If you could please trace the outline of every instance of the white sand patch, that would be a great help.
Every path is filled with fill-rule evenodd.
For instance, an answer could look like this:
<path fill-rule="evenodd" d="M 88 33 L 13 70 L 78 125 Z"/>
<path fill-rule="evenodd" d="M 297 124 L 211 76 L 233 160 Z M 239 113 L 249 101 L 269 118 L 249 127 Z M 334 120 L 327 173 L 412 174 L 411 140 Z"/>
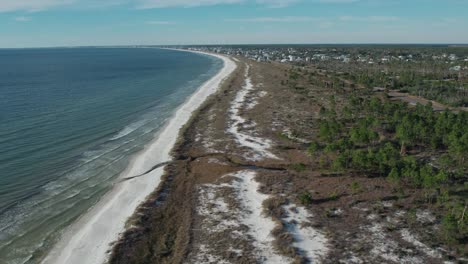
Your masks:
<path fill-rule="evenodd" d="M 278 159 L 275 155 L 268 150 L 271 148 L 271 142 L 270 140 L 258 137 L 255 136 L 242 131 L 243 126 L 248 122 L 246 119 L 241 116 L 241 112 L 246 106 L 248 95 L 253 91 L 253 86 L 250 78 L 248 73 L 249 71 L 249 67 L 247 67 L 245 75 L 246 80 L 245 84 L 242 88 L 237 94 L 231 105 L 229 112 L 230 114 L 230 118 L 232 121 L 227 131 L 232 134 L 240 145 L 251 150 L 252 153 L 248 155 L 250 159 L 255 160 L 260 160 L 265 158 Z"/>
<path fill-rule="evenodd" d="M 210 121 L 214 121 L 216 116 L 216 113 L 214 113 L 214 109 L 211 109 L 210 111 L 210 115 L 208 117 L 209 122 Z"/>
<path fill-rule="evenodd" d="M 284 218 L 288 232 L 293 236 L 294 240 L 293 246 L 299 249 L 300 253 L 307 258 L 313 263 L 316 263 L 320 258 L 325 256 L 328 251 L 327 244 L 327 240 L 324 234 L 313 228 L 309 220 L 312 216 L 305 208 L 296 206 L 292 204 L 283 207 L 287 213 L 287 217 Z"/>
<path fill-rule="evenodd" d="M 333 216 L 338 216 L 342 215 L 344 211 L 340 208 L 336 208 L 338 209 L 334 209 L 330 211 L 330 215 Z"/>
<path fill-rule="evenodd" d="M 62 238 L 45 259 L 42 263 L 73 264 L 100 264 L 106 262 L 108 257 L 107 253 L 111 248 L 110 244 L 118 239 L 120 233 L 125 230 L 125 223 L 135 210 L 160 183 L 160 178 L 163 173 L 163 168 L 159 168 L 147 175 L 119 183 L 87 213 L 68 229 Z M 216 75 L 201 86 L 175 113 L 168 123 L 149 145 L 142 151 L 136 155 L 121 177 L 125 178 L 143 173 L 157 164 L 171 159 L 170 152 L 176 141 L 179 131 L 190 118 L 192 112 L 201 106 L 208 96 L 216 92 L 223 80 L 235 70 L 236 64 L 226 57 L 218 55 L 212 55 L 224 61 L 224 67 Z"/>
<path fill-rule="evenodd" d="M 371 214 L 366 217 L 368 220 L 375 220 L 379 217 L 375 214 Z"/>
<path fill-rule="evenodd" d="M 221 232 L 230 229 L 235 228 L 240 226 L 239 222 L 233 217 L 237 212 L 230 212 L 229 207 L 222 196 L 217 195 L 218 190 L 223 187 L 232 187 L 228 184 L 222 185 L 215 185 L 207 184 L 201 186 L 199 190 L 199 204 L 197 207 L 197 213 L 205 218 L 203 222 L 203 226 L 208 232 L 212 233 Z"/>
<path fill-rule="evenodd" d="M 369 212 L 370 210 L 370 208 L 366 207 L 362 207 L 366 205 L 364 205 L 360 204 L 362 205 L 357 205 L 351 208 L 357 210 L 364 212 Z"/>
<path fill-rule="evenodd" d="M 412 234 L 410 232 L 408 229 L 405 229 L 401 230 L 401 235 L 403 239 L 404 240 L 412 244 L 418 249 L 422 252 L 429 256 L 433 258 L 441 258 L 442 256 L 440 252 L 439 252 L 435 249 L 433 249 L 421 242 Z"/>
<path fill-rule="evenodd" d="M 283 126 L 282 122 L 278 121 L 279 120 L 274 120 L 276 121 L 273 121 L 271 125 L 271 129 L 272 131 L 276 131 L 281 130 L 281 126 L 282 128 Z"/>
<path fill-rule="evenodd" d="M 213 109 L 211 109 L 208 116 L 209 123 L 204 128 L 202 133 L 198 132 L 195 138 L 195 142 L 199 142 L 204 147 L 206 151 L 214 153 L 219 152 L 214 149 L 215 143 L 219 141 L 220 140 L 214 140 L 213 137 L 215 130 L 211 124 L 215 119 L 216 115 L 217 114 L 213 112 Z"/>
<path fill-rule="evenodd" d="M 223 162 L 216 158 L 209 158 L 208 161 L 208 163 L 213 164 L 227 165 L 227 163 L 225 162 Z"/>
<path fill-rule="evenodd" d="M 405 216 L 406 214 L 406 212 L 402 210 L 398 210 L 395 214 L 396 217 L 401 218 Z"/>
<path fill-rule="evenodd" d="M 368 227 L 368 231 L 370 231 L 372 244 L 373 247 L 370 253 L 374 258 L 379 258 L 379 257 L 388 261 L 392 261 L 396 263 L 408 263 L 415 264 L 424 263 L 423 260 L 415 256 L 408 256 L 409 251 L 403 247 L 386 235 L 383 226 L 379 223 L 373 223 L 369 229 Z M 404 252 L 402 255 L 402 250 Z"/>
<path fill-rule="evenodd" d="M 417 221 L 423 223 L 428 224 L 433 223 L 436 221 L 436 217 L 428 210 L 418 210 L 416 214 Z"/>
<path fill-rule="evenodd" d="M 199 246 L 199 251 L 194 261 L 189 263 L 198 264 L 227 264 L 231 263 L 217 256 L 210 254 L 210 249 L 205 245 L 203 244 Z"/>
<path fill-rule="evenodd" d="M 358 264 L 365 263 L 362 259 L 356 256 L 351 253 L 347 254 L 350 255 L 347 259 L 341 260 L 339 260 L 339 263 L 348 264 Z"/>
<path fill-rule="evenodd" d="M 263 203 L 272 196 L 259 192 L 260 185 L 255 179 L 256 171 L 246 170 L 224 176 L 233 178 L 231 183 L 201 185 L 199 189 L 199 204 L 196 212 L 203 217 L 202 228 L 208 232 L 213 233 L 229 231 L 231 239 L 249 239 L 253 247 L 253 252 L 260 263 L 291 263 L 292 259 L 281 255 L 275 250 L 273 245 L 275 238 L 271 233 L 277 225 L 273 218 L 265 215 Z M 323 233 L 313 228 L 310 221 L 312 216 L 305 208 L 292 205 L 284 206 L 287 216 L 282 219 L 287 226 L 287 230 L 294 238 L 293 246 L 299 250 L 303 256 L 315 263 L 327 254 L 328 250 L 327 245 L 328 241 Z M 224 188 L 230 188 L 232 197 L 238 200 L 238 205 L 233 208 L 226 203 L 226 193 L 219 193 Z M 232 245 L 229 250 L 241 256 L 242 251 L 235 250 Z M 213 257 L 213 251 L 210 256 L 199 259 L 208 259 Z"/>
<path fill-rule="evenodd" d="M 256 99 L 252 99 L 250 102 L 246 103 L 245 108 L 247 110 L 252 110 L 257 104 L 258 106 L 258 101 Z"/>
<path fill-rule="evenodd" d="M 271 233 L 276 225 L 272 218 L 264 215 L 263 210 L 263 202 L 269 198 L 269 196 L 258 191 L 260 184 L 254 179 L 257 173 L 250 171 L 241 171 L 231 175 L 238 179 L 233 182 L 233 186 L 237 191 L 239 200 L 244 208 L 240 221 L 249 228 L 249 234 L 252 238 L 256 253 L 261 263 L 288 263 L 292 260 L 276 253 L 273 247 L 274 238 Z"/>
<path fill-rule="evenodd" d="M 355 256 L 353 256 L 349 259 L 350 263 L 357 263 L 361 264 L 359 263 L 364 263 L 361 259 Z"/>
<path fill-rule="evenodd" d="M 243 250 L 239 249 L 236 249 L 232 247 L 231 247 L 227 250 L 234 253 L 238 256 L 242 256 Z"/>
<path fill-rule="evenodd" d="M 197 133 L 195 137 L 195 142 L 201 142 L 202 138 L 202 135 L 199 133 Z"/>
<path fill-rule="evenodd" d="M 215 141 L 214 141 L 210 139 L 204 139 L 200 141 L 202 142 L 202 144 L 206 151 L 213 153 L 214 153 L 218 152 L 214 149 Z"/>
<path fill-rule="evenodd" d="M 199 187 L 199 204 L 197 207 L 197 213 L 204 217 L 201 227 L 209 233 L 215 233 L 229 231 L 232 239 L 247 239 L 251 240 L 254 247 L 253 251 L 260 263 L 289 263 L 290 259 L 282 256 L 275 252 L 273 245 L 274 237 L 270 234 L 276 225 L 272 218 L 268 217 L 263 214 L 263 202 L 270 197 L 257 191 L 259 188 L 259 183 L 255 181 L 256 172 L 250 171 L 241 171 L 236 173 L 225 175 L 233 178 L 231 183 L 215 184 L 205 184 Z M 223 188 L 230 188 L 233 192 L 234 197 L 239 203 L 237 208 L 230 208 L 226 202 L 223 194 L 219 193 Z M 242 251 L 236 250 L 231 246 L 229 250 L 242 255 Z M 198 256 L 197 259 L 207 259 L 212 258 L 213 251 L 210 256 L 204 257 Z M 248 227 L 246 231 L 241 227 Z M 215 258 L 220 259 L 220 257 Z"/>
<path fill-rule="evenodd" d="M 268 93 L 265 91 L 259 91 L 255 93 L 253 88 L 253 90 L 247 95 L 248 99 L 245 105 L 245 109 L 248 110 L 252 110 L 255 106 L 259 104 L 258 98 L 259 99 L 267 95 Z M 259 87 L 263 87 L 263 84 L 259 83 L 261 84 L 257 84 L 257 88 Z"/>
<path fill-rule="evenodd" d="M 386 208 L 390 208 L 394 206 L 393 205 L 394 203 L 390 201 L 383 201 L 382 204 L 382 206 Z"/>
<path fill-rule="evenodd" d="M 300 138 L 294 135 L 294 133 L 288 128 L 284 130 L 283 133 L 287 137 L 292 140 L 295 141 L 302 143 L 308 143 L 311 141 L 301 138 Z"/>
<path fill-rule="evenodd" d="M 212 136 L 215 132 L 214 128 L 210 126 L 208 126 L 204 131 L 203 135 L 201 134 L 197 135 L 196 140 L 196 142 L 199 142 L 207 152 L 212 153 L 219 153 L 223 151 L 215 149 L 215 144 L 222 142 L 223 142 L 223 140 L 215 139 L 214 140 Z"/>
<path fill-rule="evenodd" d="M 247 110 L 251 110 L 256 106 L 260 103 L 259 102 L 258 99 L 263 97 L 267 95 L 267 92 L 265 91 L 260 91 L 256 94 L 253 92 L 252 92 L 248 95 L 249 99 L 247 103 L 246 101 L 245 109 Z M 261 84 L 260 84 L 256 86 L 261 86 Z"/>

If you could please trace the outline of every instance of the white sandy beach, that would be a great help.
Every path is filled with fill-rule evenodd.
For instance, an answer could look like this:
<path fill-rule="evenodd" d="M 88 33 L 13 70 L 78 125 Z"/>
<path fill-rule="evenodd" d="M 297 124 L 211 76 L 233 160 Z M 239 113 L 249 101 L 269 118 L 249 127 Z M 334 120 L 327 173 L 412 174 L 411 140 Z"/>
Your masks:
<path fill-rule="evenodd" d="M 42 263 L 63 264 L 101 264 L 107 260 L 108 252 L 111 248 L 111 243 L 116 241 L 125 229 L 125 223 L 139 205 L 158 187 L 164 168 L 159 168 L 146 175 L 116 184 L 114 188 L 95 206 L 67 230 L 60 241 L 43 261 Z M 199 108 L 206 98 L 217 91 L 223 80 L 235 70 L 236 64 L 228 58 L 223 56 L 210 54 L 223 60 L 225 65 L 215 76 L 200 87 L 176 112 L 169 122 L 152 142 L 141 152 L 137 154 L 121 177 L 123 178 L 140 174 L 150 169 L 157 164 L 171 159 L 170 153 L 177 139 L 180 130 L 188 121 L 195 110 Z"/>

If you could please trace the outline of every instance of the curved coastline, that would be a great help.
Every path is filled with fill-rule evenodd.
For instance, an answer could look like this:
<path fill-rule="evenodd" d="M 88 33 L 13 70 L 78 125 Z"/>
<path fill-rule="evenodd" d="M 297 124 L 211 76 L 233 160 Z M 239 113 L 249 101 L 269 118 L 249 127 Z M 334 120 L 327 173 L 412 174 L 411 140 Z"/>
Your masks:
<path fill-rule="evenodd" d="M 125 229 L 125 224 L 128 218 L 132 216 L 135 210 L 159 185 L 165 168 L 161 167 L 143 176 L 116 184 L 102 199 L 78 220 L 67 229 L 60 240 L 53 248 L 41 263 L 73 264 L 77 263 L 98 264 L 105 262 L 108 256 L 107 252 L 112 248 L 112 243 L 118 240 L 119 236 Z M 188 122 L 194 111 L 198 109 L 209 96 L 217 91 L 222 83 L 236 68 L 235 62 L 224 56 L 194 51 L 178 50 L 182 52 L 189 52 L 200 53 L 216 57 L 224 61 L 224 67 L 214 76 L 197 89 L 176 111 L 167 124 L 141 152 L 137 153 L 120 177 L 122 178 L 143 173 L 155 165 L 172 159 L 170 153 L 175 144 L 179 134 L 179 130 Z"/>

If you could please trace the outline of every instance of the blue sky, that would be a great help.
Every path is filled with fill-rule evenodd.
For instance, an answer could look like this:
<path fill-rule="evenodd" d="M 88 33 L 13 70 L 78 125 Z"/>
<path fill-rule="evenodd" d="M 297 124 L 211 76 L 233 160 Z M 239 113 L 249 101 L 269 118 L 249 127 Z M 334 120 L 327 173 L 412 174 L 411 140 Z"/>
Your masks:
<path fill-rule="evenodd" d="M 93 0 L 0 0 L 0 47 L 35 47 L 58 46 L 109 45 L 127 45 L 206 44 L 321 43 L 468 43 L 468 0 Z"/>

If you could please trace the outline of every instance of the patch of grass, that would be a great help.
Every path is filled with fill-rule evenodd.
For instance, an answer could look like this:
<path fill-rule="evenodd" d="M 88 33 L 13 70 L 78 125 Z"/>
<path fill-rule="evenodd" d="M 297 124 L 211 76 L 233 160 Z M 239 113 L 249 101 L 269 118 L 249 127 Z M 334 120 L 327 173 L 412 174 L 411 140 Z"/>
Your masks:
<path fill-rule="evenodd" d="M 302 172 L 306 170 L 306 165 L 302 163 L 296 163 L 298 164 L 294 164 L 290 165 L 290 168 L 295 171 L 298 172 Z"/>
<path fill-rule="evenodd" d="M 283 140 L 285 140 L 289 141 L 291 139 L 284 133 L 277 133 L 277 137 Z"/>
<path fill-rule="evenodd" d="M 320 150 L 320 145 L 316 142 L 311 142 L 307 150 L 308 154 L 312 156 L 313 156 L 319 152 Z"/>
<path fill-rule="evenodd" d="M 353 193 L 354 194 L 355 194 L 361 191 L 361 185 L 358 183 L 360 182 L 354 181 L 351 184 L 351 189 Z"/>
<path fill-rule="evenodd" d="M 387 231 L 391 232 L 396 230 L 397 228 L 395 224 L 391 223 L 386 223 L 384 227 Z"/>
<path fill-rule="evenodd" d="M 336 201 L 334 200 L 338 200 L 338 193 L 336 190 L 332 192 L 329 196 L 329 200 Z"/>
<path fill-rule="evenodd" d="M 331 218 L 335 217 L 334 211 L 333 208 L 328 208 L 325 210 L 325 214 L 327 218 Z"/>
<path fill-rule="evenodd" d="M 417 221 L 417 217 L 416 210 L 414 209 L 410 209 L 407 213 L 406 217 L 407 223 L 411 225 L 416 223 Z"/>
<path fill-rule="evenodd" d="M 449 243 L 453 243 L 457 241 L 456 240 L 455 237 L 458 231 L 458 223 L 456 218 L 453 214 L 449 213 L 450 214 L 445 215 L 442 221 L 443 232 L 445 240 Z"/>
<path fill-rule="evenodd" d="M 304 192 L 298 196 L 298 198 L 303 205 L 307 206 L 311 204 L 313 200 L 312 197 L 312 195 L 307 191 Z"/>

